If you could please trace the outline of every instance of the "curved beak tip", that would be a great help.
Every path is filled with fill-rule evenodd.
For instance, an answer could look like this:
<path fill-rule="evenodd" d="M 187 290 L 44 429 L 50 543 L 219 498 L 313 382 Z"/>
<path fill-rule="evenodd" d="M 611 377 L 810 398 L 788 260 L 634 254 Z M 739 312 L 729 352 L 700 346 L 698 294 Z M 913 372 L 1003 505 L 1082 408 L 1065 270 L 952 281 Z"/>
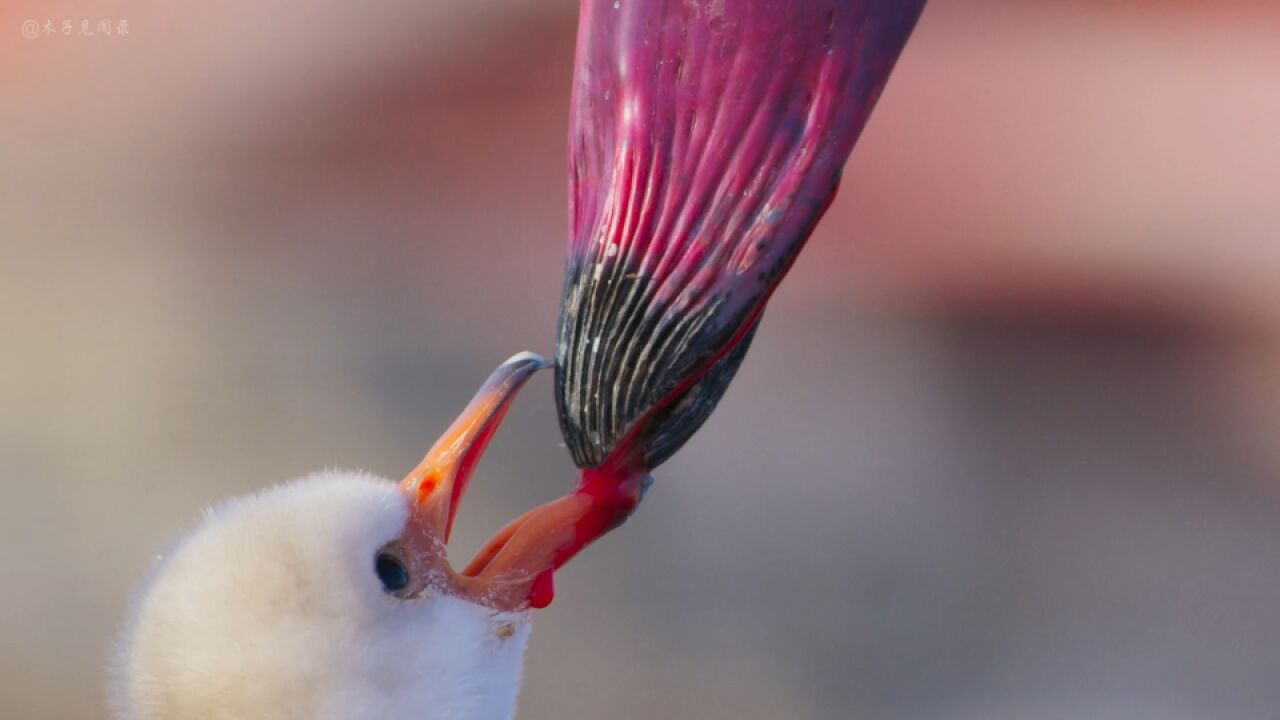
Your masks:
<path fill-rule="evenodd" d="M 507 360 L 500 366 L 500 370 L 504 367 L 530 365 L 535 371 L 551 367 L 553 363 L 544 357 L 535 353 L 528 351 L 523 351 L 514 355 Z"/>

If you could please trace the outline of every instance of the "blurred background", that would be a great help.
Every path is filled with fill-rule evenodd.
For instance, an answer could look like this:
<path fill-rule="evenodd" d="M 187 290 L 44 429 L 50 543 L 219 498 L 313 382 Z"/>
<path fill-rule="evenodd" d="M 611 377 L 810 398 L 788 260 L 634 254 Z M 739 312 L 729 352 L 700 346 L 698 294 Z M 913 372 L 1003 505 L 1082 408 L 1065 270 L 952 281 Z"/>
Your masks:
<path fill-rule="evenodd" d="M 1268 719 L 1280 712 L 1280 4 L 1258 0 L 948 0 L 929 7 L 848 167 L 842 193 L 777 295 L 733 389 L 703 432 L 664 468 L 638 516 L 559 574 L 557 604 L 537 617 L 521 718 L 1080 719 Z M 0 10 L 0 718 L 77 720 L 104 717 L 102 666 L 150 557 L 214 500 L 334 465 L 402 477 L 499 361 L 519 349 L 551 352 L 566 239 L 565 136 L 577 4 L 569 0 L 111 2 L 7 0 Z M 465 556 L 506 519 L 564 491 L 573 476 L 556 428 L 549 375 L 523 395 L 480 472 L 459 523 L 457 552 Z"/>

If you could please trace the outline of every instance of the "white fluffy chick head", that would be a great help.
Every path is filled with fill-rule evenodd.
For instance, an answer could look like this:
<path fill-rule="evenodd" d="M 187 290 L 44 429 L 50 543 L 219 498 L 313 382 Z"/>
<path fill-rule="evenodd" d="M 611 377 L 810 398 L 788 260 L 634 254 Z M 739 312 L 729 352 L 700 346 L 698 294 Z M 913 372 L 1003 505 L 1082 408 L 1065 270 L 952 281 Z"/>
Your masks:
<path fill-rule="evenodd" d="M 463 571 L 453 569 L 444 550 L 469 475 L 519 387 L 547 361 L 523 352 L 496 369 L 462 415 L 401 484 L 357 473 L 325 472 L 217 506 L 160 561 L 141 599 L 119 657 L 117 698 L 121 716 L 129 720 L 506 720 L 514 715 L 531 609 L 550 602 L 551 572 L 588 541 L 581 530 L 594 530 L 601 505 L 576 493 L 529 512 L 498 534 Z"/>

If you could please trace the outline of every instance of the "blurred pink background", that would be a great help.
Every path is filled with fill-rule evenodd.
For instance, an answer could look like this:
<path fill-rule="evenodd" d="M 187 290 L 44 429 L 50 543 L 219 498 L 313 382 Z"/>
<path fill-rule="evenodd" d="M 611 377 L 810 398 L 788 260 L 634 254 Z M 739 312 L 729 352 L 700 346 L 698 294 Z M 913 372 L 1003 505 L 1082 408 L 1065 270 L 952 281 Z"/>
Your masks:
<path fill-rule="evenodd" d="M 774 301 L 734 388 L 700 435 L 666 467 L 637 517 L 562 572 L 557 603 L 537 618 L 521 718 L 1272 719 L 1280 706 L 1280 48 L 1280 5 L 1242 0 L 934 0 L 849 165 L 841 194 Z M 103 718 L 103 666 L 131 595 L 153 555 L 215 500 L 335 464 L 398 477 L 413 466 L 495 363 L 521 348 L 550 353 L 566 242 L 565 138 L 577 3 L 566 0 L 215 3 L 12 0 L 0 8 L 0 547 L 0 718 Z M 561 492 L 573 476 L 556 427 L 549 378 L 523 396 L 481 470 L 458 524 L 462 555 L 513 515 Z M 55 34 L 24 38 L 27 20 L 58 25 Z"/>

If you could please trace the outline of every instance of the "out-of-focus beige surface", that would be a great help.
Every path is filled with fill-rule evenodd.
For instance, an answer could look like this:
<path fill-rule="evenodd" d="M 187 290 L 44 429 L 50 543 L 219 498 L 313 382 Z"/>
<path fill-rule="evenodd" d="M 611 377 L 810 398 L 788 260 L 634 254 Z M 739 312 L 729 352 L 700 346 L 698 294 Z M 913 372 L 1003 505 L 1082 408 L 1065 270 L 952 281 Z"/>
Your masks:
<path fill-rule="evenodd" d="M 1267 2 L 955 0 L 930 6 L 850 164 L 839 199 L 775 300 L 733 390 L 698 438 L 666 466 L 637 517 L 562 572 L 557 603 L 537 618 L 522 718 L 1271 719 L 1280 705 L 1280 480 L 1280 194 L 1280 12 Z M 0 8 L 0 718 L 77 720 L 104 717 L 102 666 L 149 559 L 214 500 L 336 464 L 397 477 L 412 466 L 495 363 L 520 348 L 550 352 L 565 243 L 564 143 L 576 6 L 573 2 L 138 2 L 125 5 L 17 0 Z M 545 377 L 522 398 L 486 460 L 458 522 L 463 556 L 514 514 L 560 493 L 571 478 Z M 79 36 L 80 20 L 128 21 L 128 34 Z M 56 23 L 54 35 L 23 38 L 25 20 Z"/>

